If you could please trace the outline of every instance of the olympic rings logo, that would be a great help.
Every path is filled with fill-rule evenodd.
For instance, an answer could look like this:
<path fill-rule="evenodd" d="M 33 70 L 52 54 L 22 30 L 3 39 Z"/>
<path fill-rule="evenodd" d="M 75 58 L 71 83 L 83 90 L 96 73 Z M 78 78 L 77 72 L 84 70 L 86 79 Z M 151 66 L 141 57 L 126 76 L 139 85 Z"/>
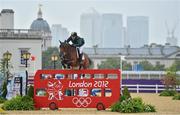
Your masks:
<path fill-rule="evenodd" d="M 85 98 L 81 97 L 80 98 L 74 97 L 72 100 L 73 103 L 78 107 L 87 107 L 92 101 L 90 97 Z"/>

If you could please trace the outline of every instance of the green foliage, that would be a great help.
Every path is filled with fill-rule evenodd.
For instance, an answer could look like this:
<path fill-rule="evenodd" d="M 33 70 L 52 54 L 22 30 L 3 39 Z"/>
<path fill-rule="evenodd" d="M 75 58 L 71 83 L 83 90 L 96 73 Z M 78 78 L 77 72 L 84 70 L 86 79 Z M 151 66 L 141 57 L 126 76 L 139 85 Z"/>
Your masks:
<path fill-rule="evenodd" d="M 167 69 L 170 71 L 174 71 L 172 72 L 180 71 L 180 60 L 175 60 L 175 61 L 170 68 Z"/>
<path fill-rule="evenodd" d="M 155 107 L 149 104 L 146 104 L 144 107 L 144 112 L 156 112 Z"/>
<path fill-rule="evenodd" d="M 121 101 L 119 101 L 111 106 L 111 111 L 115 112 L 130 113 L 145 112 L 155 112 L 155 107 L 151 105 L 145 105 L 142 100 L 141 98 L 130 98 L 126 99 L 120 102 Z"/>
<path fill-rule="evenodd" d="M 5 60 L 3 59 L 1 59 L 0 64 L 0 73 L 6 74 L 5 73 Z"/>
<path fill-rule="evenodd" d="M 45 51 L 42 52 L 42 60 L 43 64 L 42 62 L 42 68 L 45 69 L 52 69 L 53 67 L 53 62 L 51 61 L 51 57 L 54 53 L 55 54 L 58 56 L 58 60 L 56 62 L 56 67 L 57 69 L 61 69 L 62 66 L 61 65 L 59 54 L 59 50 L 58 47 L 51 47 L 49 48 Z"/>
<path fill-rule="evenodd" d="M 173 100 L 180 100 L 180 93 L 176 93 L 173 98 Z"/>
<path fill-rule="evenodd" d="M 122 62 L 123 70 L 132 70 L 132 66 L 131 63 L 128 63 L 125 61 Z"/>
<path fill-rule="evenodd" d="M 153 68 L 153 70 L 160 71 L 164 71 L 165 69 L 165 65 L 163 65 L 158 62 L 156 62 L 156 64 Z"/>
<path fill-rule="evenodd" d="M 145 60 L 146 61 L 141 61 L 139 64 L 142 66 L 143 70 L 148 71 L 161 71 L 165 70 L 165 65 L 163 65 L 158 62 L 157 61 L 156 65 L 151 64 L 150 62 Z"/>
<path fill-rule="evenodd" d="M 6 81 L 3 83 L 2 94 L 1 96 L 5 99 L 6 99 L 7 91 L 7 82 Z"/>
<path fill-rule="evenodd" d="M 172 68 L 171 70 L 171 67 L 166 70 L 166 74 L 162 80 L 162 83 L 165 85 L 166 89 L 167 90 L 171 90 L 169 89 L 173 90 L 171 89 L 176 89 L 176 85 L 177 85 L 179 81 L 175 78 L 177 77 L 176 70 L 175 72 Z"/>
<path fill-rule="evenodd" d="M 165 90 L 161 92 L 159 96 L 174 96 L 177 92 L 174 90 Z"/>
<path fill-rule="evenodd" d="M 98 63 L 98 68 L 101 69 L 119 69 L 120 67 L 120 60 L 118 59 L 108 58 L 110 59 L 105 60 L 107 61 L 102 61 L 100 65 Z"/>
<path fill-rule="evenodd" d="M 34 88 L 31 84 L 27 93 L 28 96 L 32 98 L 33 98 L 34 94 Z"/>
<path fill-rule="evenodd" d="M 22 96 L 24 97 L 18 96 L 17 96 L 13 98 L 12 99 L 5 102 L 2 107 L 4 110 L 34 110 L 34 106 L 32 98 L 28 96 Z"/>
<path fill-rule="evenodd" d="M 121 95 L 119 99 L 119 102 L 121 102 L 127 99 L 127 97 L 123 95 Z"/>
<path fill-rule="evenodd" d="M 125 86 L 123 92 L 122 90 L 123 95 L 125 98 L 126 99 L 131 98 L 130 91 L 129 93 L 128 88 L 129 87 Z"/>
<path fill-rule="evenodd" d="M 114 112 L 122 112 L 120 111 L 121 109 L 121 102 L 117 101 L 119 102 L 114 103 L 111 107 L 111 111 Z"/>
<path fill-rule="evenodd" d="M 0 103 L 3 103 L 7 100 L 2 97 L 0 97 Z"/>
<path fill-rule="evenodd" d="M 150 70 L 153 70 L 153 65 L 148 61 L 141 61 L 143 62 L 138 63 L 142 66 L 143 70 L 148 70 L 146 71 Z"/>
<path fill-rule="evenodd" d="M 106 60 L 101 62 L 101 64 L 98 64 L 98 68 L 101 69 L 119 69 L 120 67 L 120 61 L 121 63 L 120 59 L 114 58 L 109 58 Z M 131 64 L 126 62 L 127 61 L 122 61 L 122 69 L 125 70 L 131 70 L 132 69 L 132 65 Z"/>

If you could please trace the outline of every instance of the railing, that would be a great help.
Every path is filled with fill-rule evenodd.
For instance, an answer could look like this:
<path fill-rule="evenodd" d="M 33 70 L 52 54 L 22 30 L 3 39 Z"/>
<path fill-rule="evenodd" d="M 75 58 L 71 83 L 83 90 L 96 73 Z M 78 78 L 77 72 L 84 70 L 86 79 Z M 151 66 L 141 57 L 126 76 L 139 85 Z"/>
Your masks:
<path fill-rule="evenodd" d="M 157 93 L 158 93 L 164 90 L 165 90 L 165 86 L 163 85 L 157 85 L 159 84 L 153 85 L 142 85 L 138 84 L 134 85 L 125 85 L 126 84 L 122 85 L 122 90 L 123 90 L 125 86 L 127 86 L 129 91 L 132 92 L 140 93 L 141 92 L 149 92 L 154 93 L 152 92 Z M 180 92 L 178 91 L 180 91 L 180 87 L 178 85 L 176 88 L 176 91 Z"/>
<path fill-rule="evenodd" d="M 33 39 L 37 38 L 41 38 L 42 34 L 42 32 L 34 30 L 28 29 L 0 29 L 0 39 L 1 37 L 4 38 L 15 38 L 13 39 L 18 38 L 22 38 L 20 39 L 27 38 L 35 38 Z"/>
<path fill-rule="evenodd" d="M 166 74 L 166 72 L 164 71 L 122 71 L 122 78 L 125 79 L 150 79 L 148 80 L 154 79 L 161 80 Z M 180 71 L 178 71 L 177 74 L 180 75 Z M 178 78 L 176 79 L 180 79 L 180 78 Z"/>

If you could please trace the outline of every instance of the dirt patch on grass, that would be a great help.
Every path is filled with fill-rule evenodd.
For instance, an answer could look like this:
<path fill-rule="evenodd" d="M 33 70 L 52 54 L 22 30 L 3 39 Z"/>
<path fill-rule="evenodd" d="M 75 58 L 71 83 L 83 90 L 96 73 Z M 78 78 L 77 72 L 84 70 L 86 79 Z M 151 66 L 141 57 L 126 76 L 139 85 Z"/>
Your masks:
<path fill-rule="evenodd" d="M 171 114 L 180 114 L 180 100 L 172 100 L 172 97 L 169 97 L 159 96 L 159 94 L 145 93 L 138 93 L 140 94 L 135 93 L 131 93 L 131 96 L 134 97 L 141 97 L 146 104 L 150 104 L 154 105 L 157 111 L 157 113 L 168 114 L 168 113 Z"/>

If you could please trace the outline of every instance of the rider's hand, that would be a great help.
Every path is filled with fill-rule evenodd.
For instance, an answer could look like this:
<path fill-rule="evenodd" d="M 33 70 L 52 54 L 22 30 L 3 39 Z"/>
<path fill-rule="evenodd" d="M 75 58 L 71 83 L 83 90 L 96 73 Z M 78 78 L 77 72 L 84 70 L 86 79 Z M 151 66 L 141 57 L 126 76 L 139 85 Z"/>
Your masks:
<path fill-rule="evenodd" d="M 74 44 L 71 45 L 74 47 L 76 47 L 76 45 Z"/>

